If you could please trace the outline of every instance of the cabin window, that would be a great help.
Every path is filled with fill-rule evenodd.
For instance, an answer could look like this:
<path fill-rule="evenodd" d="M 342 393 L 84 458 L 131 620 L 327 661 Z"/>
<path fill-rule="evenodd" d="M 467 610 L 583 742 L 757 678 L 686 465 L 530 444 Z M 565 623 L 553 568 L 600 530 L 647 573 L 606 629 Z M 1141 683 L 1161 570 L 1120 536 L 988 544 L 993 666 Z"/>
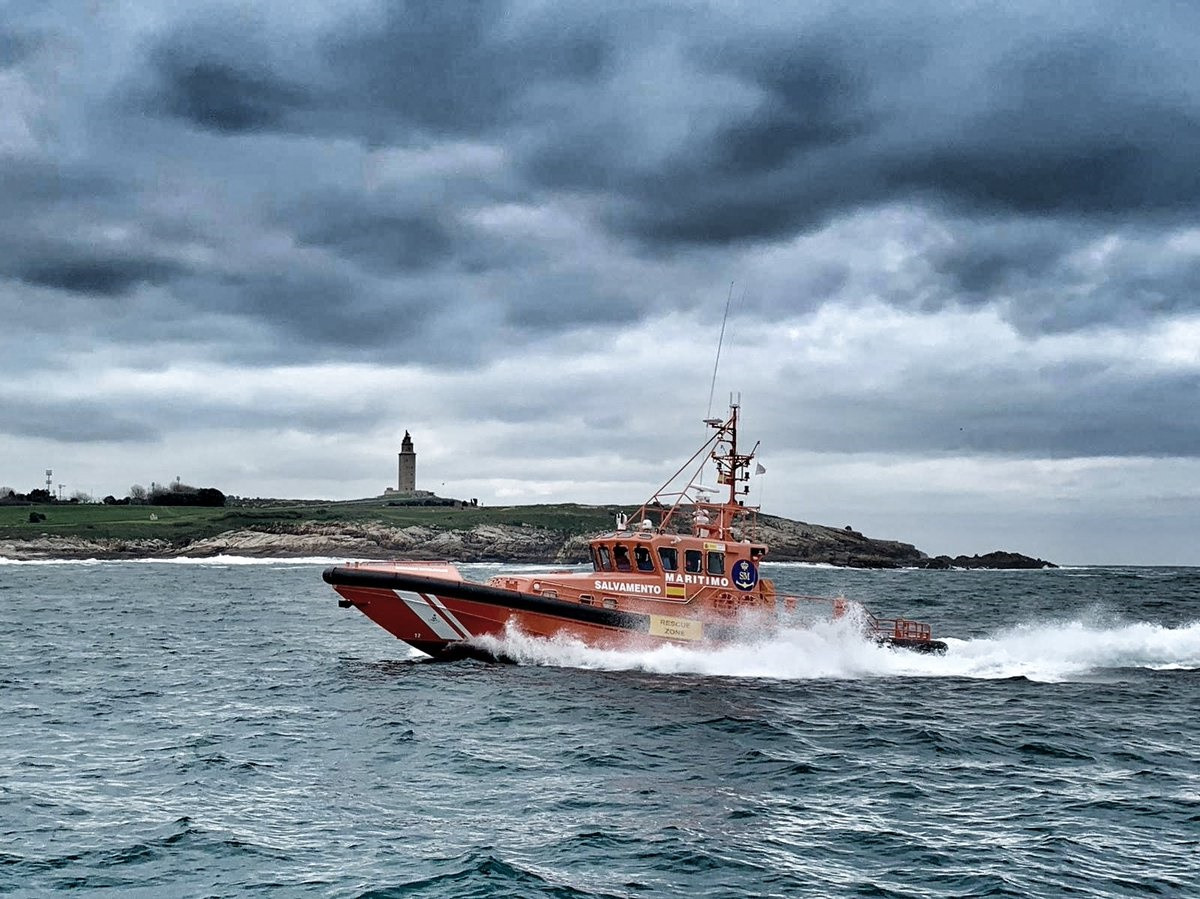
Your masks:
<path fill-rule="evenodd" d="M 617 599 L 613 597 L 607 597 L 607 596 L 603 598 L 603 607 L 606 609 L 616 609 L 618 605 Z"/>
<path fill-rule="evenodd" d="M 599 570 L 612 570 L 612 563 L 609 549 L 606 545 L 602 545 L 596 548 L 596 561 Z"/>
<path fill-rule="evenodd" d="M 692 573 L 700 573 L 702 570 L 702 554 L 700 550 L 694 550 L 690 549 L 685 551 L 685 571 Z"/>
<path fill-rule="evenodd" d="M 590 594 L 581 594 L 579 597 L 580 604 L 585 605 L 592 605 L 594 602 L 594 596 Z"/>
<path fill-rule="evenodd" d="M 628 548 L 622 544 L 616 544 L 614 551 L 615 566 L 617 571 L 631 571 L 631 565 L 629 557 Z"/>
<path fill-rule="evenodd" d="M 675 571 L 678 567 L 678 557 L 677 550 L 672 547 L 659 547 L 658 551 L 662 567 L 666 571 Z"/>
<path fill-rule="evenodd" d="M 643 545 L 636 545 L 634 553 L 637 569 L 644 572 L 654 571 L 655 566 L 649 549 Z"/>
<path fill-rule="evenodd" d="M 719 551 L 709 551 L 707 554 L 707 573 L 711 575 L 724 575 L 724 553 Z"/>

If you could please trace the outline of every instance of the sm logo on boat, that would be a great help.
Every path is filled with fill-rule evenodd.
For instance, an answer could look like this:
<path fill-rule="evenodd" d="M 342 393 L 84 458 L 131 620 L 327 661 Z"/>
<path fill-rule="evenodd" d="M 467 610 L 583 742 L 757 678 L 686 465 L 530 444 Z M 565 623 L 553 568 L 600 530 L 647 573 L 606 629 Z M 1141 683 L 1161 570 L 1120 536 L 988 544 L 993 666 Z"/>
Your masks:
<path fill-rule="evenodd" d="M 743 591 L 753 590 L 758 581 L 758 572 L 754 563 L 748 560 L 743 559 L 737 561 L 732 568 L 732 578 L 734 586 Z"/>

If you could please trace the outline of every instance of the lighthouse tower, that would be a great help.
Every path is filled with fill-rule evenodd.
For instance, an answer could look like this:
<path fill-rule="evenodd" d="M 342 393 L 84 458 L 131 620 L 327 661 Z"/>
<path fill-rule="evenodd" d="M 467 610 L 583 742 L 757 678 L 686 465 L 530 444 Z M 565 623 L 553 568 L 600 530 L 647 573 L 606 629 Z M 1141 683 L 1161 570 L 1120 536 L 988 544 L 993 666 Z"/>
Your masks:
<path fill-rule="evenodd" d="M 416 492 L 416 455 L 411 436 L 406 429 L 399 455 L 398 480 L 398 492 L 411 494 Z"/>

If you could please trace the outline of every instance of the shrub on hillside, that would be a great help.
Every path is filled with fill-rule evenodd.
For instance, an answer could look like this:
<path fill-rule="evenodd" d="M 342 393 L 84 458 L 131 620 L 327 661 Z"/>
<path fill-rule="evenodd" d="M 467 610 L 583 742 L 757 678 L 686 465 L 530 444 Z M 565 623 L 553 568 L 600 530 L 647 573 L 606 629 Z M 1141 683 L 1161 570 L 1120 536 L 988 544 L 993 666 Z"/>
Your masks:
<path fill-rule="evenodd" d="M 225 494 L 216 488 L 200 488 L 192 490 L 174 490 L 154 493 L 149 499 L 150 505 L 167 506 L 223 507 L 225 503 Z"/>

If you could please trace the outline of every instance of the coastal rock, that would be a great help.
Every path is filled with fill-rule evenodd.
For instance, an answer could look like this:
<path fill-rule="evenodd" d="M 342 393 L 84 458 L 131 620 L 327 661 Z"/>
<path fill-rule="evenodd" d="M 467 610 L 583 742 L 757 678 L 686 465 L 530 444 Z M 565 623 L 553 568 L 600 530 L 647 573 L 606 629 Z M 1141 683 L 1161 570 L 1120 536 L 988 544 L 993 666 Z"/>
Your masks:
<path fill-rule="evenodd" d="M 447 559 L 459 562 L 492 562 L 580 564 L 588 561 L 588 537 L 527 525 L 482 524 L 459 530 L 423 526 L 391 527 L 378 522 L 339 522 L 296 521 L 271 524 L 262 528 L 238 529 L 188 543 L 174 544 L 164 540 L 117 540 L 41 535 L 32 539 L 0 541 L 0 557 L 18 560 L 58 559 L 241 556 L 264 557 L 327 557 L 349 559 Z M 928 556 L 909 543 L 869 538 L 851 528 L 838 528 L 761 515 L 757 539 L 771 546 L 768 561 L 796 561 L 862 568 L 1036 568 L 1055 567 L 1043 560 L 1001 551 L 969 557 Z"/>
<path fill-rule="evenodd" d="M 159 539 L 134 540 L 88 539 L 70 536 L 54 536 L 43 534 L 33 539 L 0 541 L 0 557 L 17 561 L 33 561 L 59 559 L 79 560 L 94 559 L 144 558 L 158 557 L 171 554 L 172 546 L 169 542 Z"/>
<path fill-rule="evenodd" d="M 336 525 L 307 522 L 289 526 L 275 526 L 268 530 L 236 530 L 192 543 L 177 550 L 176 554 L 190 556 L 234 555 L 288 557 L 317 556 L 372 559 L 450 559 L 461 562 L 502 561 L 540 563 L 558 561 L 566 538 L 557 532 L 525 526 L 479 525 L 467 530 L 454 530 L 423 527 L 392 528 L 376 523 L 344 523 Z"/>
<path fill-rule="evenodd" d="M 770 546 L 769 561 L 798 561 L 864 568 L 890 568 L 919 567 L 928 557 L 913 545 L 896 541 L 873 539 L 849 528 L 837 528 L 780 518 L 763 514 L 759 519 L 759 538 Z"/>
<path fill-rule="evenodd" d="M 303 556 L 322 556 L 357 555 L 374 548 L 374 544 L 360 536 L 343 533 L 332 533 L 315 538 L 305 534 L 269 532 L 245 529 L 240 529 L 190 543 L 174 549 L 171 555 L 193 557 L 209 557 L 218 555 L 298 557 Z"/>
<path fill-rule="evenodd" d="M 931 569 L 1034 569 L 1057 568 L 1055 564 L 1044 560 L 1006 551 L 994 551 L 986 554 L 969 556 L 960 555 L 953 558 L 942 555 L 927 559 L 917 567 Z"/>

